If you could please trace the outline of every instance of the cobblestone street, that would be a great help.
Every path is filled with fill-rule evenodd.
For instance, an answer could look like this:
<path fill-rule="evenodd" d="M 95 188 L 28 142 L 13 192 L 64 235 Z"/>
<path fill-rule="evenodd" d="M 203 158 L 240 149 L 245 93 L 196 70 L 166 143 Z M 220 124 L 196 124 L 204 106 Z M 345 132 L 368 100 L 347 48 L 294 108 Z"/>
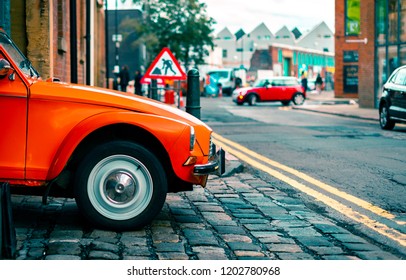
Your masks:
<path fill-rule="evenodd" d="M 40 197 L 24 196 L 12 196 L 14 218 L 17 234 L 17 259 L 74 260 L 78 259 L 139 260 L 225 260 L 246 259 L 301 260 L 326 259 L 330 260 L 361 259 L 386 259 L 395 260 L 400 258 L 386 251 L 340 226 L 335 222 L 308 208 L 301 200 L 278 189 L 256 176 L 246 173 L 238 173 L 230 177 L 220 178 L 214 177 L 210 179 L 207 188 L 197 188 L 192 192 L 169 194 L 165 205 L 161 213 L 152 224 L 141 230 L 120 233 L 89 228 L 80 217 L 74 199 L 50 199 L 48 205 L 42 206 Z"/>

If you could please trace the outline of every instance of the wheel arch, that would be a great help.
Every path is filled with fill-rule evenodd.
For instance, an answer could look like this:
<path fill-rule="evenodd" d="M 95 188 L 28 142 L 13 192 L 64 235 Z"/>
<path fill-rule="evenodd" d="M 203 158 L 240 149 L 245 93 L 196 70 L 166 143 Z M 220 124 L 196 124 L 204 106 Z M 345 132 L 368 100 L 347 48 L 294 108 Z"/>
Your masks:
<path fill-rule="evenodd" d="M 165 124 L 177 126 L 179 131 L 178 135 L 172 134 L 170 139 L 166 143 L 162 143 L 152 132 L 157 126 L 158 122 L 148 122 L 152 116 L 148 116 L 140 119 L 138 123 L 134 123 L 115 121 L 108 122 L 101 126 L 87 125 L 80 125 L 65 138 L 55 156 L 47 176 L 47 181 L 56 180 L 59 186 L 68 191 L 66 195 L 69 196 L 74 195 L 71 191 L 71 184 L 78 165 L 90 149 L 98 145 L 117 140 L 121 140 L 133 142 L 142 145 L 153 153 L 160 159 L 168 178 L 168 183 L 170 187 L 170 191 L 176 191 L 176 184 L 170 183 L 179 181 L 173 169 L 170 157 L 167 151 L 170 144 L 174 143 L 176 139 L 180 136 L 185 127 L 184 123 L 162 118 L 159 127 L 165 127 Z M 63 180 L 57 178 L 62 176 Z"/>
<path fill-rule="evenodd" d="M 381 98 L 379 102 L 379 111 L 381 111 L 382 107 L 387 105 L 388 107 L 390 106 L 390 102 L 389 100 L 385 98 Z"/>
<path fill-rule="evenodd" d="M 261 100 L 260 96 L 257 92 L 253 91 L 254 92 L 250 92 L 246 94 L 246 102 L 250 103 L 250 100 L 251 96 L 256 96 L 257 100 L 255 101 L 260 102 L 261 102 Z"/>
<path fill-rule="evenodd" d="M 248 99 L 250 95 L 255 95 L 257 98 L 257 100 L 261 100 L 260 97 L 260 95 L 256 92 L 255 91 L 251 92 L 247 93 L 247 95 Z"/>

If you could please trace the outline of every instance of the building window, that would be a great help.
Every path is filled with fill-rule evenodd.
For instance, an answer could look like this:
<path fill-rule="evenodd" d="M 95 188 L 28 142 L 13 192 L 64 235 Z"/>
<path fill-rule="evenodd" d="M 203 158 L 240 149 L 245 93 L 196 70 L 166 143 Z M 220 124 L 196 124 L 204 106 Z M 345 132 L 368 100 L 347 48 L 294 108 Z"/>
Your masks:
<path fill-rule="evenodd" d="M 345 24 L 345 31 L 347 36 L 357 36 L 361 33 L 360 30 L 360 0 L 346 0 Z"/>
<path fill-rule="evenodd" d="M 387 4 L 387 0 L 378 0 L 376 5 L 376 21 L 377 43 L 381 45 L 386 43 L 386 28 Z"/>
<path fill-rule="evenodd" d="M 225 49 L 223 49 L 222 53 L 222 57 L 225 58 L 229 57 L 228 56 L 227 50 Z"/>
<path fill-rule="evenodd" d="M 390 43 L 394 43 L 398 41 L 397 38 L 399 28 L 398 27 L 398 0 L 389 0 L 388 11 L 388 39 Z"/>
<path fill-rule="evenodd" d="M 400 28 L 401 30 L 400 35 L 400 39 L 402 42 L 406 42 L 406 0 L 401 0 L 400 3 L 400 24 L 401 24 Z"/>
<path fill-rule="evenodd" d="M 389 77 L 396 68 L 400 66 L 399 64 L 398 51 L 398 47 L 396 46 L 389 46 L 388 49 L 388 65 L 389 69 L 388 76 Z"/>

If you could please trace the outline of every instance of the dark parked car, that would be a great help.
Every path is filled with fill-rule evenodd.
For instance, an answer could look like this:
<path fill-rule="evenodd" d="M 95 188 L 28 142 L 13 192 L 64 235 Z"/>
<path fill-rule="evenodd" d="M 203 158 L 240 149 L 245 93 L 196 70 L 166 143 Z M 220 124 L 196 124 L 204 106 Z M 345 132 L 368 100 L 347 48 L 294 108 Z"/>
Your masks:
<path fill-rule="evenodd" d="M 382 129 L 390 130 L 394 128 L 395 123 L 406 123 L 406 66 L 403 66 L 396 69 L 389 78 L 383 87 L 382 94 L 379 105 L 380 125 Z"/>
<path fill-rule="evenodd" d="M 271 78 L 258 80 L 253 87 L 249 87 L 241 88 L 234 90 L 233 95 L 233 100 L 236 104 L 241 105 L 246 102 L 250 105 L 254 105 L 258 102 L 279 101 L 284 105 L 288 105 L 292 101 L 296 105 L 300 105 L 304 103 L 306 96 L 297 78 L 293 77 L 275 77 Z"/>

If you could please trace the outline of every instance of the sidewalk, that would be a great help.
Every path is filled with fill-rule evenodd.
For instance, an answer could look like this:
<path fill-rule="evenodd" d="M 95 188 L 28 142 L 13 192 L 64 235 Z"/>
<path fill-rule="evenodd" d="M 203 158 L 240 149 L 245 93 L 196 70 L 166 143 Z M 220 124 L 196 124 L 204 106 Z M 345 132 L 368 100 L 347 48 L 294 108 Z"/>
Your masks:
<path fill-rule="evenodd" d="M 369 120 L 379 121 L 379 114 L 378 109 L 370 108 L 359 108 L 358 101 L 357 99 L 345 98 L 334 98 L 334 91 L 323 91 L 320 95 L 314 92 L 309 92 L 307 95 L 307 100 L 305 104 L 300 106 L 293 106 L 294 109 L 311 111 L 328 114 L 357 118 Z"/>

